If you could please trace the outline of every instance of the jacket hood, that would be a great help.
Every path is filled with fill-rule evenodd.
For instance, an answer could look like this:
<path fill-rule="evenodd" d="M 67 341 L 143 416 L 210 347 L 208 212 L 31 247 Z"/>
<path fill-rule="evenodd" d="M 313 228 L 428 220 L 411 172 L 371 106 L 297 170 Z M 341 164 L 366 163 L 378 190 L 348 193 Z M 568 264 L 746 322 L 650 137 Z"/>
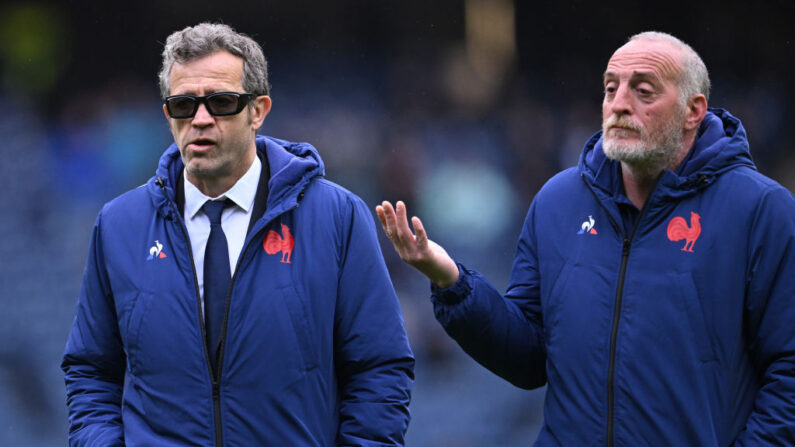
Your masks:
<path fill-rule="evenodd" d="M 701 124 L 694 144 L 676 172 L 666 169 L 663 173 L 657 187 L 663 197 L 680 198 L 687 196 L 712 183 L 717 176 L 729 170 L 743 166 L 755 169 L 750 153 L 746 132 L 740 120 L 724 109 L 710 108 Z M 595 187 L 610 197 L 621 188 L 620 163 L 607 158 L 602 149 L 602 131 L 600 130 L 589 139 L 584 148 L 579 161 L 579 169 L 582 175 Z"/>
<path fill-rule="evenodd" d="M 299 195 L 312 178 L 325 175 L 324 164 L 317 150 L 310 144 L 301 142 L 297 143 L 266 136 L 256 135 L 256 150 L 267 159 L 270 170 L 269 191 L 267 206 L 269 215 L 282 212 L 293 207 L 297 202 Z M 146 186 L 150 193 L 154 205 L 162 215 L 168 215 L 173 211 L 168 202 L 176 199 L 176 184 L 184 167 L 177 145 L 173 142 L 161 156 L 155 176 L 148 181 Z"/>

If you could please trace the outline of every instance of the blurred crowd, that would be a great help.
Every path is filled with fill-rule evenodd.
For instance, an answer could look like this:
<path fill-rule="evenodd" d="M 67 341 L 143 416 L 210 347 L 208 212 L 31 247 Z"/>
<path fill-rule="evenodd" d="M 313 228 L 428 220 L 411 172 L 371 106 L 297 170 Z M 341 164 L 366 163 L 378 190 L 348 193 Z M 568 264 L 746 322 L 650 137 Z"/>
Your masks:
<path fill-rule="evenodd" d="M 511 58 L 499 70 L 483 73 L 464 42 L 440 42 L 434 45 L 408 46 L 388 54 L 373 51 L 331 52 L 321 47 L 289 52 L 270 52 L 273 109 L 260 133 L 314 144 L 325 161 L 327 177 L 360 195 L 372 208 L 382 200 L 405 200 L 411 213 L 421 216 L 431 238 L 446 247 L 453 257 L 484 272 L 499 289 L 504 289 L 522 221 L 534 194 L 553 173 L 576 163 L 584 141 L 600 127 L 600 66 L 578 76 L 591 78 L 592 93 L 576 100 L 562 101 L 564 87 L 558 78 L 527 73 Z M 115 75 L 88 91 L 50 91 L 43 80 L 14 79 L 13 54 L 5 47 L 2 54 L 3 83 L 0 87 L 0 182 L 5 210 L 0 215 L 0 293 L 0 445 L 64 445 L 66 436 L 66 408 L 60 358 L 73 315 L 93 220 L 104 202 L 145 182 L 153 174 L 160 154 L 172 142 L 152 72 Z M 383 249 L 401 304 L 417 362 L 408 445 L 451 446 L 530 445 L 540 427 L 543 390 L 521 391 L 495 377 L 464 355 L 435 322 L 429 300 L 429 284 L 397 258 L 382 234 Z M 789 117 L 793 92 L 777 91 L 773 73 L 760 72 L 742 79 L 713 74 L 713 105 L 727 108 L 743 120 L 750 137 L 754 159 L 760 170 L 795 191 L 795 161 Z M 60 101 L 42 101 L 46 95 L 61 95 Z"/>

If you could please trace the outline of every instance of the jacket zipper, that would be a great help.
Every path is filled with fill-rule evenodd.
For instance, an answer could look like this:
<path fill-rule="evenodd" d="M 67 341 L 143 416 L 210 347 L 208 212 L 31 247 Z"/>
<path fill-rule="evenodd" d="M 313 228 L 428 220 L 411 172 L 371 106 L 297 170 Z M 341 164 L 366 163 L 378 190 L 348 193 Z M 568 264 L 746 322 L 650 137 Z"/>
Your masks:
<path fill-rule="evenodd" d="M 202 343 L 212 384 L 212 393 L 215 428 L 215 441 L 216 447 L 223 447 L 223 440 L 221 428 L 220 379 L 222 371 L 226 332 L 232 292 L 240 265 L 253 241 L 257 239 L 256 235 L 266 228 L 268 223 L 281 215 L 292 211 L 300 205 L 296 203 L 293 207 L 274 217 L 252 236 L 244 247 L 237 261 L 234 273 L 231 279 L 226 298 L 224 317 L 219 342 L 218 364 L 217 377 L 213 373 L 208 350 L 207 352 L 206 343 Z M 193 266 L 195 290 L 199 307 L 200 324 L 203 340 L 206 339 L 206 329 L 202 318 L 201 301 L 195 264 L 187 231 L 181 221 L 179 225 L 188 244 L 189 248 L 188 252 Z M 179 214 L 174 203 L 167 195 L 165 189 L 165 182 L 161 177 L 155 181 L 161 188 L 175 214 Z M 298 197 L 299 203 L 305 193 L 301 192 Z"/>
<path fill-rule="evenodd" d="M 584 176 L 581 172 L 581 177 L 588 188 L 594 196 L 597 202 L 605 211 L 608 218 L 619 231 L 623 237 L 622 248 L 622 256 L 615 301 L 610 340 L 608 372 L 607 407 L 607 433 L 606 443 L 608 447 L 613 447 L 614 443 L 614 384 L 615 360 L 617 345 L 617 340 L 623 297 L 623 291 L 631 245 L 649 202 L 663 175 L 659 175 L 646 201 L 640 211 L 633 227 L 632 232 L 628 239 L 622 227 L 615 221 Z"/>
<path fill-rule="evenodd" d="M 623 290 L 627 265 L 631 246 L 631 239 L 623 238 L 621 265 L 616 295 L 611 334 L 610 341 L 608 374 L 608 404 L 607 437 L 607 446 L 612 447 L 614 434 L 614 375 L 617 338 L 623 298 Z M 635 228 L 638 227 L 636 222 Z"/>
<path fill-rule="evenodd" d="M 188 246 L 188 252 L 194 275 L 194 283 L 202 340 L 202 348 L 205 354 L 205 358 L 212 386 L 212 394 L 214 417 L 215 438 L 217 447 L 223 447 L 223 442 L 221 432 L 220 389 L 220 364 L 218 377 L 214 376 L 210 360 L 210 356 L 205 342 L 206 338 L 206 330 L 203 319 L 203 314 L 201 302 L 201 297 L 198 282 L 198 277 L 195 266 L 195 262 L 188 233 L 184 225 L 179 219 L 179 213 L 175 204 L 167 194 L 165 188 L 165 180 L 158 176 L 156 183 L 163 191 L 164 195 L 168 201 L 173 212 L 177 217 L 177 222 L 182 232 Z"/>
<path fill-rule="evenodd" d="M 218 368 L 218 376 L 221 376 L 224 354 L 226 332 L 231 301 L 232 292 L 239 270 L 242 261 L 253 242 L 258 239 L 257 235 L 261 233 L 268 225 L 271 222 L 281 215 L 288 213 L 298 208 L 299 204 L 297 202 L 293 207 L 275 216 L 265 223 L 260 230 L 252 234 L 252 236 L 243 248 L 236 264 L 235 270 L 230 282 L 230 285 L 226 299 L 224 317 L 221 332 L 219 339 Z M 300 201 L 303 197 L 303 192 L 300 192 L 298 200 Z M 218 409 L 220 413 L 220 400 L 218 403 Z M 217 445 L 221 447 L 222 443 Z"/>
<path fill-rule="evenodd" d="M 248 243 L 245 244 L 236 264 L 233 276 L 230 281 L 229 289 L 226 298 L 224 316 L 221 332 L 219 339 L 218 366 L 217 372 L 218 377 L 213 383 L 213 395 L 214 409 L 216 417 L 216 447 L 223 447 L 221 428 L 220 385 L 220 379 L 223 365 L 225 342 L 229 312 L 231 304 L 231 296 L 241 263 L 253 242 L 258 239 L 257 235 L 265 229 L 269 223 L 277 217 L 283 214 L 291 211 L 298 207 L 298 203 L 294 207 L 276 216 L 269 221 L 249 239 Z M 299 196 L 303 197 L 303 192 Z"/>

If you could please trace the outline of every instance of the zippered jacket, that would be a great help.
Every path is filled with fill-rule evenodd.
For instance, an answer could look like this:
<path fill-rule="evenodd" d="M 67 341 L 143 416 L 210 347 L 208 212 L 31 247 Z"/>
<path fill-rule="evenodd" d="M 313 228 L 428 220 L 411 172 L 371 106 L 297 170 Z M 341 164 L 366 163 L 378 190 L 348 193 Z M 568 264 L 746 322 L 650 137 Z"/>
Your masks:
<path fill-rule="evenodd" d="M 692 149 L 677 171 L 665 170 L 635 220 L 627 218 L 626 209 L 631 203 L 623 192 L 620 164 L 605 158 L 600 131 L 587 142 L 578 166 L 556 175 L 541 189 L 530 206 L 517 248 L 507 292 L 502 296 L 481 275 L 459 264 L 460 280 L 447 290 L 433 289 L 435 315 L 452 337 L 477 361 L 517 386 L 530 389 L 547 384 L 543 424 L 536 446 L 795 446 L 795 200 L 790 192 L 757 172 L 751 160 L 745 131 L 739 120 L 722 109 L 709 109 Z"/>
<path fill-rule="evenodd" d="M 409 420 L 409 404 L 414 365 L 398 303 L 379 248 L 372 213 L 358 197 L 323 178 L 323 163 L 313 146 L 257 136 L 258 155 L 266 157 L 271 172 L 266 211 L 251 228 L 233 274 L 219 350 L 219 380 L 214 380 L 206 352 L 202 315 L 192 254 L 182 216 L 175 204 L 175 187 L 183 167 L 176 144 L 167 149 L 152 180 L 104 205 L 95 223 L 75 318 L 61 366 L 65 373 L 70 427 L 70 446 L 385 446 L 402 445 Z"/>

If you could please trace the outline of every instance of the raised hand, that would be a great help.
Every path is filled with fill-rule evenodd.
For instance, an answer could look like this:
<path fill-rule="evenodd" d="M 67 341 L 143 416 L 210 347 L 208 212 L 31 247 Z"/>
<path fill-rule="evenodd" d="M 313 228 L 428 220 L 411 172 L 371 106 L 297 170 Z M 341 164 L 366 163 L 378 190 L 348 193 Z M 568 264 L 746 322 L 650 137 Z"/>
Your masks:
<path fill-rule="evenodd" d="M 457 281 L 459 273 L 458 268 L 453 260 L 441 246 L 428 239 L 427 235 L 420 219 L 416 216 L 412 217 L 413 234 L 408 224 L 406 207 L 402 201 L 398 201 L 394 209 L 389 201 L 385 201 L 375 209 L 384 231 L 402 260 L 417 269 L 439 287 L 444 288 L 449 287 Z"/>

